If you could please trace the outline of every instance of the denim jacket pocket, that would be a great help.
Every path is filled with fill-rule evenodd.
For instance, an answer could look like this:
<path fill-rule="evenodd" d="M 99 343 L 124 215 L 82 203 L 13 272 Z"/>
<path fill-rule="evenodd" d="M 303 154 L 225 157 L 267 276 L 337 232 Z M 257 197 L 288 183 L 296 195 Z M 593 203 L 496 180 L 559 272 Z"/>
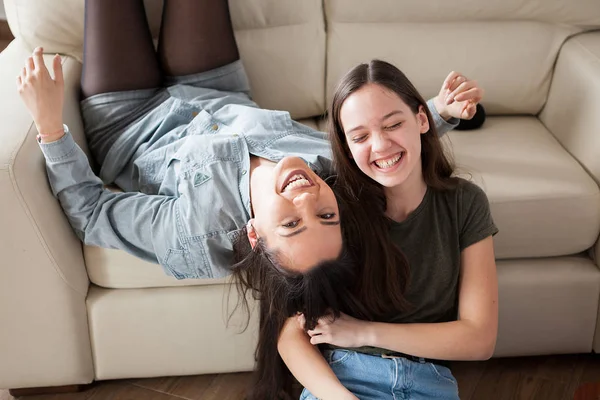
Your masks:
<path fill-rule="evenodd" d="M 168 249 L 165 255 L 164 262 L 164 266 L 167 272 L 178 280 L 198 278 L 198 274 L 194 267 L 189 251 L 183 250 Z"/>

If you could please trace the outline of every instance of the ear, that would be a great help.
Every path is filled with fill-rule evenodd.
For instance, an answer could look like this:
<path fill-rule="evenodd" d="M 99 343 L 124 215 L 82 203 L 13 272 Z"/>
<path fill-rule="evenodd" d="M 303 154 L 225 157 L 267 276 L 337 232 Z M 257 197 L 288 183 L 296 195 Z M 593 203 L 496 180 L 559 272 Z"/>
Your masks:
<path fill-rule="evenodd" d="M 423 106 L 419 106 L 419 111 L 416 116 L 417 117 L 417 121 L 419 125 L 421 135 L 422 134 L 424 134 L 428 132 L 430 128 L 429 121 L 427 117 L 427 115 Z"/>
<path fill-rule="evenodd" d="M 258 236 L 255 229 L 254 230 L 253 222 L 254 224 L 254 219 L 250 219 L 250 220 L 247 224 L 246 229 L 247 227 L 247 236 L 249 241 L 252 248 L 253 249 L 257 246 Z"/>

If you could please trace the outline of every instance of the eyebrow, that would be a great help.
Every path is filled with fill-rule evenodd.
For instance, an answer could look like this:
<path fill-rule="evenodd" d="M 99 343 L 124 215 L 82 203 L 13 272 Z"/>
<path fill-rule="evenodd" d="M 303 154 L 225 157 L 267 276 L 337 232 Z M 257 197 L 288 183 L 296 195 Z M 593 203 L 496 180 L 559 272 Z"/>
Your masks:
<path fill-rule="evenodd" d="M 401 110 L 396 110 L 386 114 L 382 119 L 381 117 L 381 121 L 383 121 L 392 116 L 398 114 L 403 114 L 403 111 Z M 355 127 L 346 132 L 345 134 L 348 135 L 352 132 L 361 129 L 362 129 L 365 127 L 362 125 Z"/>
<path fill-rule="evenodd" d="M 291 233 L 287 234 L 279 234 L 279 236 L 289 238 L 287 237 L 292 237 L 297 235 L 300 234 L 308 229 L 306 226 L 303 227 Z M 340 225 L 340 221 L 339 220 L 337 221 L 321 221 L 320 223 L 321 225 L 330 226 Z"/>

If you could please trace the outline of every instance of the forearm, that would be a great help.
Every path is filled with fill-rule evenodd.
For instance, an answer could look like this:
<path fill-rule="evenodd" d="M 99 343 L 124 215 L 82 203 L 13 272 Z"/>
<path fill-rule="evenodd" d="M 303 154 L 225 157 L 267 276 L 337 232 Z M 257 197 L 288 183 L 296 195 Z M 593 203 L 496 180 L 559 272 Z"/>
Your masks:
<path fill-rule="evenodd" d="M 461 320 L 443 323 L 409 324 L 375 323 L 368 323 L 366 345 L 386 349 L 425 358 L 448 360 L 482 360 L 490 358 L 494 350 L 496 339 L 496 327 L 480 327 L 470 321 Z"/>
<path fill-rule="evenodd" d="M 179 250 L 179 244 L 176 223 L 175 203 L 177 199 L 165 196 L 153 196 L 140 193 L 114 193 L 104 188 L 103 183 L 92 171 L 85 153 L 77 145 L 67 130 L 61 139 L 47 144 L 42 143 L 41 147 L 46 159 L 46 167 L 50 184 L 54 195 L 59 201 L 63 210 L 76 234 L 85 244 L 108 248 L 115 248 L 125 250 L 136 256 L 152 262 L 159 262 L 158 256 L 164 255 L 168 249 Z"/>
<path fill-rule="evenodd" d="M 356 399 L 356 397 L 343 386 L 331 369 L 317 347 L 311 344 L 308 336 L 303 330 L 296 326 L 295 318 L 290 318 L 284 327 L 280 336 L 278 344 L 278 351 L 284 362 L 295 378 L 317 398 L 326 400 L 331 399 Z"/>

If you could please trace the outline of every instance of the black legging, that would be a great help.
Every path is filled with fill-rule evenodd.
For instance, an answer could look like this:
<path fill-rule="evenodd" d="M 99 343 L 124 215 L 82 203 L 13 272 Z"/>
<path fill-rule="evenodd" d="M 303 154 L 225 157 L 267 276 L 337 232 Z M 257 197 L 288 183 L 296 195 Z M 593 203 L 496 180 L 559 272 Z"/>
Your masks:
<path fill-rule="evenodd" d="M 154 88 L 162 86 L 163 76 L 179 76 L 202 72 L 225 65 L 239 59 L 239 55 L 230 18 L 227 0 L 165 0 L 157 55 L 155 51 L 142 0 L 85 0 L 85 28 L 83 72 L 81 85 L 83 98 L 102 93 L 131 90 Z"/>

